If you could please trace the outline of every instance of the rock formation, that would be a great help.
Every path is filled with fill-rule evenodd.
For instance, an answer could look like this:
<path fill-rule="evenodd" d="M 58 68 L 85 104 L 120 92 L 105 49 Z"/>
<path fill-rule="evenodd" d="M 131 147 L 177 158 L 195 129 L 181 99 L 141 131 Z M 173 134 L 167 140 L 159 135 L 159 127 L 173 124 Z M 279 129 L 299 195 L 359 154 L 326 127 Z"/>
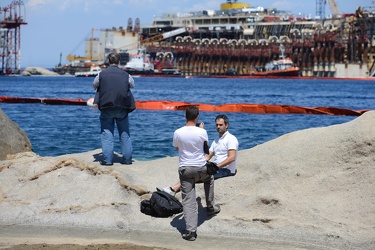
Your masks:
<path fill-rule="evenodd" d="M 6 159 L 7 154 L 13 154 L 30 151 L 32 150 L 32 146 L 29 139 L 27 135 L 24 131 L 20 129 L 18 125 L 11 120 L 9 118 L 0 108 L 0 125 L 1 123 L 0 130 L 0 160 Z"/>
<path fill-rule="evenodd" d="M 196 184 L 198 209 L 198 234 L 199 248 L 208 249 L 375 249 L 375 194 L 374 190 L 375 176 L 375 111 L 369 111 L 347 123 L 327 127 L 306 129 L 287 134 L 253 148 L 240 151 L 238 155 L 238 171 L 237 176 L 215 180 L 215 201 L 221 205 L 221 212 L 213 217 L 206 217 L 204 191 L 201 184 Z M 99 149 L 91 152 L 53 157 L 41 157 L 31 153 L 21 153 L 0 162 L 0 243 L 6 233 L 9 237 L 26 238 L 33 232 L 35 237 L 56 237 L 65 237 L 102 238 L 107 242 L 111 239 L 126 239 L 155 247 L 166 247 L 170 249 L 192 249 L 194 245 L 180 238 L 186 227 L 182 214 L 167 218 L 155 218 L 141 213 L 139 204 L 142 199 L 147 199 L 156 188 L 174 184 L 178 179 L 178 157 L 170 157 L 149 161 L 136 161 L 131 165 L 116 163 L 110 167 L 101 166 L 98 161 L 101 153 Z M 180 191 L 175 197 L 181 199 Z"/>
<path fill-rule="evenodd" d="M 21 74 L 21 75 L 26 76 L 38 75 L 51 76 L 58 76 L 59 74 L 57 73 L 44 68 L 38 67 L 27 67 Z"/>

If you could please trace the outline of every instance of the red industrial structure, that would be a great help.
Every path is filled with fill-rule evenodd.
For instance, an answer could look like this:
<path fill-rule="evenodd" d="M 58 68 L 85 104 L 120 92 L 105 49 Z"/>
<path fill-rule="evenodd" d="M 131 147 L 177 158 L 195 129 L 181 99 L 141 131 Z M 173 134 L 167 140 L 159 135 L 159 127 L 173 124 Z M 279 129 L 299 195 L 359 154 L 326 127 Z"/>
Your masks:
<path fill-rule="evenodd" d="M 25 7 L 23 1 L 17 0 L 13 0 L 9 6 L 3 7 L 0 6 L 0 68 L 1 70 L 0 75 L 19 74 L 21 69 L 20 62 L 20 54 L 21 36 L 20 29 L 21 25 L 26 25 L 25 18 Z"/>

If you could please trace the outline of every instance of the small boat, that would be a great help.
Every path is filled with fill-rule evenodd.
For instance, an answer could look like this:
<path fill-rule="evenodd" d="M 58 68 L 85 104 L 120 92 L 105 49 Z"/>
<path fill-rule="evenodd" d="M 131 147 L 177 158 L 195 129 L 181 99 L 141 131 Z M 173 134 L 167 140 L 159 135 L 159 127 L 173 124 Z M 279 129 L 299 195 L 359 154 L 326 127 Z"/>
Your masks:
<path fill-rule="evenodd" d="M 150 55 L 145 53 L 145 49 L 138 49 L 137 53 L 133 54 L 129 54 L 129 60 L 124 67 L 121 68 L 131 75 L 146 74 L 154 74 L 154 66 L 152 62 L 151 63 Z"/>
<path fill-rule="evenodd" d="M 266 64 L 265 67 L 255 67 L 256 71 L 252 72 L 252 76 L 261 76 L 268 77 L 266 76 L 281 77 L 295 77 L 299 76 L 299 74 L 300 68 L 295 66 L 294 65 L 293 61 L 289 58 L 284 56 L 284 49 L 283 45 L 280 45 L 280 49 L 281 55 L 280 54 L 279 60 L 275 60 Z"/>
<path fill-rule="evenodd" d="M 82 72 L 75 72 L 75 76 L 78 77 L 94 77 L 98 75 L 101 70 L 102 69 L 98 66 L 91 66 L 90 69 L 90 71 Z"/>
<path fill-rule="evenodd" d="M 184 77 L 178 69 L 174 68 L 167 68 L 155 70 L 155 63 L 157 66 L 158 62 L 152 60 L 149 54 L 145 53 L 145 48 L 137 49 L 137 53 L 133 54 L 129 54 L 129 60 L 124 67 L 120 67 L 125 71 L 134 77 Z"/>

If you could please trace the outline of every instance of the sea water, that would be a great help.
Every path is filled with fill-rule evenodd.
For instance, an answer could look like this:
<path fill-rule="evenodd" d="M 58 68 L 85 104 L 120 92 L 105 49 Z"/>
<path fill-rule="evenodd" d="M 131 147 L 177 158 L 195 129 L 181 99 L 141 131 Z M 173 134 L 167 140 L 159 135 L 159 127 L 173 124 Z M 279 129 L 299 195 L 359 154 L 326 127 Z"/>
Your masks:
<path fill-rule="evenodd" d="M 136 87 L 132 90 L 136 100 L 144 101 L 151 100 L 163 100 L 210 104 L 247 103 L 275 104 L 292 105 L 310 107 L 337 107 L 358 110 L 370 110 L 375 109 L 375 81 L 355 80 L 329 80 L 315 79 L 311 80 L 293 79 L 249 79 L 181 78 L 157 78 L 141 77 L 135 79 Z M 16 104 L 0 103 L 0 108 L 26 132 L 32 144 L 34 152 L 42 156 L 53 156 L 83 152 L 100 148 L 100 133 L 99 112 L 95 107 L 85 106 L 30 104 Z M 248 149 L 293 131 L 344 123 L 357 118 L 352 116 L 311 115 L 305 114 L 263 114 L 233 113 L 226 113 L 230 120 L 229 131 L 239 139 L 239 150 Z M 130 131 L 133 142 L 134 152 L 133 157 L 138 160 L 146 160 L 178 155 L 172 144 L 173 131 L 185 124 L 184 111 L 152 111 L 136 109 L 130 116 Z M 94 96 L 95 91 L 92 87 L 93 78 L 80 78 L 64 76 L 54 77 L 40 76 L 20 77 L 0 77 L 0 96 L 9 96 L 48 98 L 65 98 L 86 100 Z M 214 119 L 218 113 L 212 112 L 201 112 L 199 120 L 204 122 L 211 142 L 217 134 Z M 118 134 L 115 134 L 115 150 L 120 153 L 118 138 Z"/>

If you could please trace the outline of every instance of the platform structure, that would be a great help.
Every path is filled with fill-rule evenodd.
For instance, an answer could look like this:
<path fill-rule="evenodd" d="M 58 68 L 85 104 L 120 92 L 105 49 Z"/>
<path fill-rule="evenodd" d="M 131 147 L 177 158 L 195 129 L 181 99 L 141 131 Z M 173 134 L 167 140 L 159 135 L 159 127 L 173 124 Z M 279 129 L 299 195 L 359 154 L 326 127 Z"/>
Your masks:
<path fill-rule="evenodd" d="M 21 61 L 20 57 L 21 45 L 21 25 L 27 25 L 24 19 L 25 15 L 25 7 L 23 1 L 18 0 L 14 0 L 7 6 L 0 6 L 0 75 L 20 74 L 21 68 Z"/>

